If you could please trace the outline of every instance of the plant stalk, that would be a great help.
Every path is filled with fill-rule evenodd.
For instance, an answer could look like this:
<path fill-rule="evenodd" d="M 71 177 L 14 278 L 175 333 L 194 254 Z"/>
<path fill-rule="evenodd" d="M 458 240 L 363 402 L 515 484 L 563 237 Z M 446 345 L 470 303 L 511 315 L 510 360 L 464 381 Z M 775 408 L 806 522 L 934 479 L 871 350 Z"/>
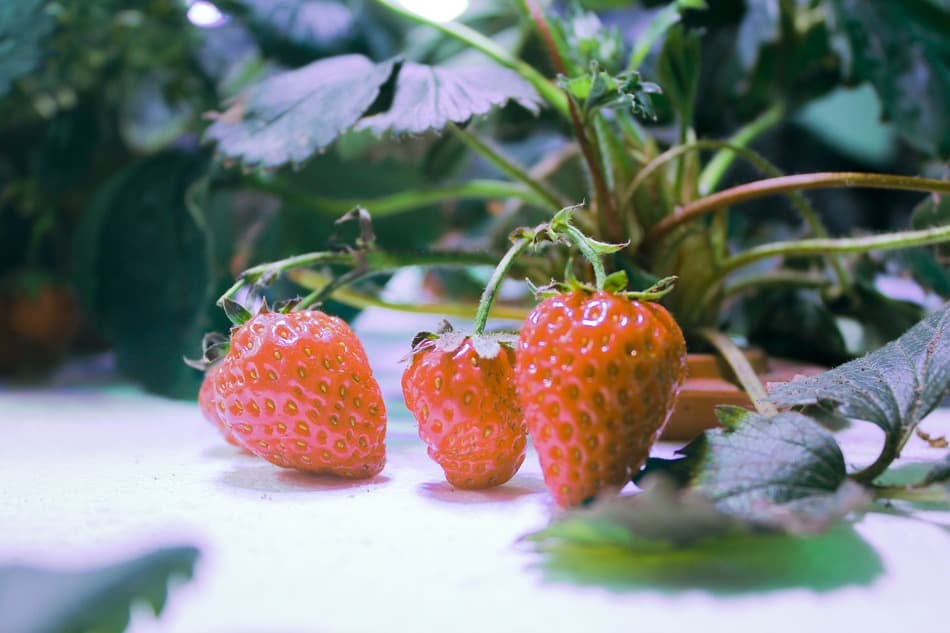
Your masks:
<path fill-rule="evenodd" d="M 821 238 L 778 242 L 761 245 L 739 253 L 723 262 L 722 268 L 718 271 L 716 280 L 719 281 L 735 270 L 763 259 L 781 256 L 815 256 L 839 253 L 861 253 L 879 250 L 891 250 L 930 245 L 950 241 L 950 225 L 919 230 L 887 233 L 864 237 L 848 238 Z"/>
<path fill-rule="evenodd" d="M 551 206 L 552 200 L 539 194 L 537 190 L 528 186 L 503 180 L 480 179 L 445 186 L 403 191 L 389 195 L 365 199 L 340 199 L 317 197 L 275 181 L 258 178 L 250 181 L 254 189 L 278 195 L 302 207 L 321 213 L 336 216 L 356 206 L 362 206 L 370 210 L 374 218 L 394 215 L 432 204 L 461 199 L 516 199 L 541 207 Z"/>
<path fill-rule="evenodd" d="M 556 230 L 569 239 L 590 263 L 593 269 L 595 276 L 595 285 L 598 290 L 604 290 L 606 279 L 606 274 L 602 256 L 592 247 L 588 237 L 576 227 L 568 223 L 565 223 Z"/>
<path fill-rule="evenodd" d="M 719 353 L 732 369 L 741 386 L 750 398 L 757 411 L 761 414 L 767 416 L 774 416 L 778 412 L 776 406 L 767 400 L 767 393 L 755 371 L 742 351 L 730 338 L 721 332 L 710 328 L 699 328 L 695 333 L 711 344 Z"/>
<path fill-rule="evenodd" d="M 351 288 L 337 288 L 330 293 L 330 298 L 343 304 L 358 309 L 364 309 L 373 307 L 386 309 L 399 312 L 417 314 L 428 314 L 466 318 L 472 318 L 478 309 L 475 303 L 460 303 L 454 302 L 426 304 L 389 302 Z M 331 277 L 309 269 L 297 269 L 289 272 L 289 277 L 296 283 L 308 289 L 318 290 L 330 283 Z M 530 313 L 528 309 L 495 304 L 492 308 L 490 317 L 521 321 Z"/>
<path fill-rule="evenodd" d="M 728 139 L 729 145 L 744 148 L 757 138 L 780 122 L 785 115 L 785 106 L 783 102 L 777 102 L 739 130 Z M 714 155 L 702 170 L 699 180 L 699 191 L 701 196 L 708 195 L 717 188 L 721 180 L 737 157 L 737 153 L 730 148 L 723 148 Z"/>
<path fill-rule="evenodd" d="M 605 239 L 620 242 L 623 238 L 623 224 L 609 191 L 604 173 L 603 162 L 597 147 L 591 141 L 577 105 L 573 98 L 565 91 L 571 125 L 589 172 L 594 189 L 595 203 L 600 221 L 599 229 Z M 557 72 L 563 76 L 568 76 L 567 66 L 555 43 L 544 14 L 535 0 L 522 0 L 546 47 L 549 56 Z"/>
<path fill-rule="evenodd" d="M 450 128 L 455 135 L 460 140 L 470 149 L 480 155 L 508 176 L 522 183 L 537 197 L 544 201 L 544 205 L 555 211 L 567 206 L 566 202 L 561 195 L 550 190 L 541 182 L 532 176 L 523 168 L 480 139 L 475 135 L 451 123 Z"/>
<path fill-rule="evenodd" d="M 474 320 L 473 334 L 480 335 L 484 333 L 488 318 L 502 284 L 508 273 L 515 259 L 533 243 L 535 236 L 532 231 L 525 235 L 517 238 L 495 268 L 482 294 Z"/>
<path fill-rule="evenodd" d="M 850 475 L 850 478 L 858 482 L 866 484 L 870 484 L 879 476 L 884 473 L 893 461 L 899 457 L 900 450 L 898 437 L 892 433 L 885 434 L 885 442 L 881 452 L 877 459 L 870 465 L 859 471 Z"/>
<path fill-rule="evenodd" d="M 413 253 L 398 253 L 375 249 L 370 251 L 326 251 L 303 254 L 276 261 L 255 266 L 244 271 L 232 286 L 218 299 L 217 304 L 222 305 L 225 299 L 233 299 L 242 288 L 256 283 L 263 278 L 275 276 L 294 269 L 318 265 L 341 265 L 376 273 L 385 272 L 408 266 L 450 266 L 495 265 L 497 257 L 489 253 L 438 251 L 425 251 Z"/>
<path fill-rule="evenodd" d="M 818 172 L 763 179 L 721 191 L 685 205 L 653 226 L 648 235 L 648 241 L 658 240 L 677 227 L 714 212 L 719 209 L 750 200 L 788 192 L 826 188 L 849 187 L 877 188 L 942 193 L 950 193 L 950 182 L 919 177 L 855 172 Z"/>

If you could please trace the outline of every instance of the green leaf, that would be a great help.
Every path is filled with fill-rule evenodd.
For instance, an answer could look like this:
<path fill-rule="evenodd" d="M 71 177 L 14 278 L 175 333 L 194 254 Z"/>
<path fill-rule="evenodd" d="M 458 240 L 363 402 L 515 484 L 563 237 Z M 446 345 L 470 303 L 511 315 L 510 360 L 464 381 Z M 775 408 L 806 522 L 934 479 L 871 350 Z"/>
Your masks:
<path fill-rule="evenodd" d="M 277 167 L 287 163 L 299 165 L 325 149 L 350 129 L 369 130 L 377 134 L 419 134 L 488 113 L 493 108 L 513 100 L 534 113 L 541 99 L 531 86 L 512 71 L 497 67 L 459 68 L 437 67 L 393 60 L 375 64 L 362 55 L 345 55 L 321 60 L 304 67 L 272 77 L 248 89 L 207 129 L 206 138 L 218 143 L 218 153 L 227 158 L 239 160 L 248 166 Z"/>
<path fill-rule="evenodd" d="M 537 566 L 546 583 L 590 584 L 616 591 L 643 590 L 650 593 L 660 590 L 687 591 L 698 588 L 713 595 L 746 593 L 759 600 L 765 592 L 793 588 L 806 588 L 816 592 L 851 586 L 866 587 L 883 573 L 883 565 L 875 550 L 857 534 L 852 526 L 842 523 L 820 535 L 808 536 L 739 533 L 705 540 L 689 548 L 648 550 L 626 548 L 623 543 L 601 542 L 582 524 L 575 524 L 582 537 L 586 531 L 590 538 L 576 539 L 548 537 L 535 545 L 544 556 Z M 675 514 L 671 522 L 677 524 Z"/>
<path fill-rule="evenodd" d="M 559 81 L 560 85 L 581 104 L 586 117 L 603 108 L 613 108 L 622 107 L 627 108 L 634 114 L 641 117 L 653 117 L 651 102 L 646 95 L 660 92 L 659 86 L 650 82 L 642 82 L 639 73 L 631 70 L 613 76 L 601 70 L 596 63 L 591 63 L 589 74 Z"/>
<path fill-rule="evenodd" d="M 812 405 L 834 410 L 841 415 L 874 423 L 890 435 L 905 436 L 915 428 L 922 418 L 935 408 L 950 389 L 950 304 L 945 304 L 942 308 L 881 349 L 818 376 L 797 379 L 774 388 L 770 394 L 770 400 L 781 406 L 799 406 Z"/>
<path fill-rule="evenodd" d="M 669 99 L 679 118 L 681 126 L 686 129 L 692 126 L 692 118 L 699 78 L 701 49 L 700 48 L 700 34 L 695 31 L 688 32 L 679 24 L 670 29 L 661 51 L 657 64 L 657 74 L 659 83 L 664 93 Z"/>
<path fill-rule="evenodd" d="M 197 393 L 201 375 L 181 362 L 182 357 L 194 356 L 203 332 L 225 329 L 227 321 L 213 305 L 221 281 L 212 261 L 212 237 L 203 217 L 186 207 L 185 191 L 206 169 L 207 157 L 177 151 L 163 153 L 139 162 L 122 171 L 98 193 L 79 226 L 74 244 L 76 280 L 80 295 L 100 332 L 112 343 L 119 369 L 149 390 L 174 397 L 191 398 Z"/>
<path fill-rule="evenodd" d="M 239 160 L 246 165 L 273 168 L 289 163 L 300 164 L 327 147 L 344 132 L 352 127 L 376 100 L 382 86 L 393 73 L 395 59 L 377 64 L 362 55 L 352 54 L 320 60 L 303 67 L 271 77 L 246 90 L 234 102 L 207 130 L 206 138 L 218 144 L 218 153 L 226 158 Z"/>
<path fill-rule="evenodd" d="M 866 80 L 871 82 L 880 97 L 884 113 L 895 125 L 904 138 L 923 151 L 945 157 L 950 155 L 950 120 L 946 105 L 950 100 L 950 41 L 947 37 L 948 22 L 946 4 L 936 0 L 903 0 L 899 2 L 866 2 L 862 0 L 834 0 L 830 5 L 850 62 L 850 78 L 857 81 Z"/>
<path fill-rule="evenodd" d="M 714 503 L 717 510 L 755 525 L 792 533 L 816 533 L 824 530 L 835 520 L 866 503 L 867 498 L 861 487 L 847 481 L 844 458 L 832 435 L 808 417 L 797 413 L 783 413 L 771 418 L 745 410 L 730 408 L 721 411 L 727 428 L 711 430 L 678 452 L 686 462 L 669 464 L 652 459 L 642 477 L 673 467 L 688 475 L 691 490 Z"/>
<path fill-rule="evenodd" d="M 358 123 L 358 129 L 369 129 L 378 134 L 419 134 L 432 130 L 441 130 L 451 123 L 462 123 L 474 116 L 482 115 L 512 100 L 532 112 L 537 113 L 540 98 L 532 86 L 513 71 L 495 67 L 464 67 L 460 68 L 438 67 L 406 62 L 399 67 L 391 106 L 385 111 L 366 117 Z"/>
<path fill-rule="evenodd" d="M 0 4 L 0 97 L 4 96 L 10 89 L 12 82 L 38 68 L 44 60 L 44 45 L 56 26 L 56 22 L 50 7 L 52 3 L 48 0 L 6 0 Z"/>
<path fill-rule="evenodd" d="M 121 633 L 129 624 L 131 608 L 139 601 L 147 602 L 156 616 L 160 615 L 166 602 L 169 582 L 173 579 L 190 579 L 199 551 L 192 547 L 175 547 L 156 550 L 136 558 L 98 569 L 75 571 L 59 571 L 22 566 L 0 567 L 0 619 L 5 633 L 83 633 L 87 631 L 102 633 Z"/>
<path fill-rule="evenodd" d="M 527 540 L 542 544 L 558 542 L 592 546 L 614 546 L 641 552 L 652 552 L 693 546 L 702 542 L 748 531 L 752 527 L 717 509 L 713 503 L 692 491 L 679 489 L 667 478 L 660 476 L 645 481 L 641 493 L 612 497 L 602 497 L 586 508 L 571 511 L 561 516 L 545 529 L 527 536 Z"/>
<path fill-rule="evenodd" d="M 758 60 L 760 48 L 765 45 L 778 42 L 781 34 L 780 27 L 780 12 L 779 0 L 746 0 L 746 11 L 739 28 L 737 39 L 737 51 L 743 69 L 747 71 L 754 67 Z"/>

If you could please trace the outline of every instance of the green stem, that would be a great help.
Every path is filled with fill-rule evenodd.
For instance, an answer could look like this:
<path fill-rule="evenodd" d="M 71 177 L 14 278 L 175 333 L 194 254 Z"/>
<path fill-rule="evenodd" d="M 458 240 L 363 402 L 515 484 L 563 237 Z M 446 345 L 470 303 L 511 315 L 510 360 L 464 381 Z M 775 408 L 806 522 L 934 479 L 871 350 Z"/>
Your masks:
<path fill-rule="evenodd" d="M 459 252 L 447 251 L 424 251 L 412 253 L 399 253 L 375 249 L 367 252 L 350 251 L 346 252 L 327 251 L 303 254 L 284 259 L 255 266 L 244 271 L 237 280 L 218 300 L 217 304 L 221 306 L 225 299 L 233 299 L 242 288 L 256 283 L 263 278 L 268 278 L 295 269 L 325 264 L 341 265 L 364 271 L 385 272 L 408 266 L 453 266 L 494 265 L 498 258 L 490 253 Z"/>
<path fill-rule="evenodd" d="M 653 226 L 648 236 L 649 241 L 658 240 L 677 227 L 714 212 L 719 209 L 750 200 L 788 192 L 825 188 L 855 187 L 932 192 L 945 194 L 950 192 L 950 181 L 946 181 L 908 176 L 852 172 L 818 172 L 765 179 L 752 182 L 718 192 L 685 205 Z"/>
<path fill-rule="evenodd" d="M 449 129 L 470 149 L 479 154 L 504 173 L 513 179 L 522 183 L 527 187 L 549 207 L 553 210 L 558 210 L 567 205 L 560 195 L 551 191 L 541 182 L 533 177 L 524 169 L 470 132 L 452 124 Z"/>
<path fill-rule="evenodd" d="M 541 195 L 534 189 L 510 181 L 481 179 L 445 186 L 404 191 L 374 198 L 352 199 L 339 199 L 318 197 L 276 181 L 259 177 L 248 180 L 255 189 L 275 194 L 301 207 L 325 214 L 338 215 L 356 206 L 362 206 L 370 210 L 374 218 L 389 216 L 430 205 L 452 200 L 465 199 L 516 199 L 541 207 L 549 207 L 552 201 Z"/>
<path fill-rule="evenodd" d="M 592 246 L 589 238 L 581 231 L 576 227 L 568 223 L 560 225 L 557 231 L 567 237 L 590 263 L 593 269 L 595 276 L 595 287 L 599 290 L 604 290 L 606 279 L 606 274 L 601 255 Z"/>
<path fill-rule="evenodd" d="M 458 303 L 452 302 L 428 304 L 389 302 L 351 288 L 336 288 L 329 294 L 332 299 L 353 308 L 364 309 L 373 307 L 414 314 L 431 314 L 464 318 L 472 318 L 478 309 L 475 303 Z M 290 278 L 296 283 L 306 288 L 318 290 L 330 283 L 332 277 L 307 269 L 297 269 L 289 273 Z M 490 317 L 521 321 L 529 315 L 529 309 L 506 306 L 495 304 L 492 309 Z"/>
<path fill-rule="evenodd" d="M 360 268 L 355 268 L 342 275 L 332 277 L 329 282 L 322 287 L 314 290 L 304 297 L 294 306 L 294 310 L 303 310 L 315 305 L 319 305 L 325 300 L 332 295 L 335 290 L 348 286 L 361 280 L 376 275 L 381 274 L 386 271 L 380 270 L 368 270 Z"/>
<path fill-rule="evenodd" d="M 700 328 L 695 332 L 715 348 L 732 369 L 741 386 L 749 396 L 757 411 L 763 415 L 772 416 L 777 414 L 777 407 L 767 400 L 767 393 L 755 371 L 742 351 L 730 338 L 721 332 L 708 328 Z"/>
<path fill-rule="evenodd" d="M 767 258 L 782 256 L 815 256 L 836 253 L 861 253 L 878 250 L 891 250 L 935 244 L 950 241 L 950 225 L 926 229 L 882 234 L 871 236 L 851 238 L 823 238 L 778 242 L 761 245 L 742 252 L 726 260 L 717 274 L 714 284 L 737 269 Z"/>
<path fill-rule="evenodd" d="M 566 95 L 556 86 L 530 65 L 516 58 L 487 37 L 464 25 L 457 23 L 442 23 L 433 21 L 407 9 L 392 0 L 374 0 L 379 4 L 391 11 L 411 21 L 428 26 L 481 52 L 499 64 L 516 72 L 533 86 L 542 98 L 565 118 L 569 116 Z"/>
<path fill-rule="evenodd" d="M 600 232 L 607 240 L 622 241 L 623 224 L 610 193 L 604 171 L 604 166 L 601 154 L 596 144 L 591 142 L 591 136 L 574 99 L 564 91 L 573 132 L 587 167 L 593 185 Z M 560 53 L 544 14 L 536 0 L 521 0 L 536 27 L 546 48 L 555 70 L 562 76 L 569 76 L 567 63 Z"/>
<path fill-rule="evenodd" d="M 748 148 L 722 141 L 706 139 L 671 148 L 651 161 L 638 175 L 625 195 L 627 202 L 650 174 L 662 165 L 687 151 L 699 151 L 707 149 L 719 149 L 719 154 L 726 151 L 733 155 L 741 157 L 766 175 L 775 178 L 784 177 L 782 171 L 758 153 Z M 811 230 L 818 237 L 828 237 L 828 233 L 815 210 L 802 193 L 796 191 L 790 191 L 785 193 Z M 729 220 L 724 209 L 719 209 L 716 213 L 710 233 L 714 248 L 717 262 L 725 258 L 724 248 L 726 243 L 724 233 Z M 839 287 L 845 292 L 852 292 L 851 276 L 838 257 L 830 257 L 830 263 L 838 280 Z"/>
<path fill-rule="evenodd" d="M 768 109 L 762 113 L 755 119 L 740 129 L 728 139 L 729 145 L 736 147 L 745 147 L 765 132 L 780 123 L 785 113 L 785 106 L 783 102 L 777 102 Z M 715 190 L 723 177 L 738 155 L 734 150 L 723 148 L 713 156 L 701 172 L 699 180 L 699 189 L 700 195 L 705 196 Z"/>
<path fill-rule="evenodd" d="M 722 295 L 723 299 L 759 288 L 771 286 L 787 286 L 813 288 L 821 288 L 829 285 L 829 281 L 825 276 L 811 274 L 790 270 L 779 270 L 760 275 L 751 275 L 725 286 Z"/>
<path fill-rule="evenodd" d="M 884 473 L 893 461 L 899 457 L 900 450 L 899 445 L 899 441 L 896 435 L 892 433 L 887 433 L 885 437 L 885 443 L 879 456 L 873 463 L 861 470 L 851 475 L 850 478 L 861 483 L 870 484 L 879 476 Z"/>
<path fill-rule="evenodd" d="M 492 275 L 487 284 L 481 297 L 475 317 L 473 330 L 473 334 L 478 335 L 483 334 L 487 323 L 488 317 L 503 281 L 506 277 L 515 259 L 531 245 L 535 237 L 532 232 L 516 239 L 512 245 L 495 268 Z"/>

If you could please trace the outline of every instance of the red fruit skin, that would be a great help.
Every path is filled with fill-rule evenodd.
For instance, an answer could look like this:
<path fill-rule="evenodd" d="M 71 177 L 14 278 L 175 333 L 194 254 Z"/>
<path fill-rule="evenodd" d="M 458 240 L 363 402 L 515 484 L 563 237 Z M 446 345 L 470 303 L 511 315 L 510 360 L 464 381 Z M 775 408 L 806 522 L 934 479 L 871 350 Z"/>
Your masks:
<path fill-rule="evenodd" d="M 504 346 L 495 358 L 480 357 L 467 337 L 460 347 L 452 351 L 443 351 L 433 347 L 416 352 L 402 377 L 402 388 L 406 406 L 417 420 L 420 438 L 426 443 L 429 456 L 441 466 L 449 483 L 462 489 L 483 489 L 503 484 L 512 478 L 524 461 L 527 440 L 526 430 L 514 386 L 513 375 L 515 356 L 511 348 Z"/>
<path fill-rule="evenodd" d="M 278 466 L 351 478 L 370 478 L 381 472 L 385 464 L 386 410 L 379 386 L 372 373 L 363 347 L 355 334 L 343 320 L 314 310 L 285 313 L 262 312 L 232 330 L 230 350 L 220 363 L 214 383 L 222 418 L 237 441 L 249 451 Z"/>
<path fill-rule="evenodd" d="M 226 441 L 233 446 L 242 447 L 228 428 L 222 416 L 224 406 L 223 402 L 219 402 L 214 389 L 215 377 L 221 365 L 213 365 L 207 369 L 199 390 L 198 399 L 199 408 L 204 418 L 218 429 Z"/>
<path fill-rule="evenodd" d="M 593 292 L 575 291 L 551 297 L 537 306 L 528 317 L 519 338 L 515 380 L 529 432 L 538 453 L 546 486 L 560 507 L 576 506 L 603 491 L 621 489 L 642 465 L 667 421 L 686 374 L 686 350 L 682 332 L 670 314 L 659 304 L 635 301 L 603 291 Z"/>

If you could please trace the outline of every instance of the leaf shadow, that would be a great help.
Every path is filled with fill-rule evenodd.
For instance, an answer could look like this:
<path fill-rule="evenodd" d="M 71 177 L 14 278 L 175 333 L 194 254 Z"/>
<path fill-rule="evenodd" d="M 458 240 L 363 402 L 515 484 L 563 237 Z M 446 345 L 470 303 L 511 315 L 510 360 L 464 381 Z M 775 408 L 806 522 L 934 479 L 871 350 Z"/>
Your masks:
<path fill-rule="evenodd" d="M 268 463 L 252 466 L 235 468 L 221 474 L 218 478 L 218 482 L 229 487 L 250 491 L 273 493 L 291 493 L 342 490 L 383 485 L 390 481 L 389 477 L 381 474 L 369 479 L 347 479 L 330 475 L 309 473 L 298 471 L 281 469 Z"/>
<path fill-rule="evenodd" d="M 481 504 L 510 501 L 521 497 L 543 493 L 546 489 L 542 480 L 538 478 L 519 476 L 505 484 L 491 488 L 480 490 L 468 490 L 454 487 L 446 481 L 434 482 L 425 482 L 419 485 L 417 490 L 424 497 L 447 503 L 470 504 Z"/>
<path fill-rule="evenodd" d="M 602 586 L 616 592 L 646 590 L 672 593 L 701 589 L 717 595 L 736 595 L 802 588 L 825 592 L 848 586 L 867 586 L 884 572 L 883 564 L 877 552 L 848 524 L 841 524 L 818 536 L 804 537 L 769 535 L 732 539 L 690 549 L 645 553 L 614 547 L 590 547 L 563 544 L 544 551 L 544 561 L 536 565 L 548 582 Z"/>

